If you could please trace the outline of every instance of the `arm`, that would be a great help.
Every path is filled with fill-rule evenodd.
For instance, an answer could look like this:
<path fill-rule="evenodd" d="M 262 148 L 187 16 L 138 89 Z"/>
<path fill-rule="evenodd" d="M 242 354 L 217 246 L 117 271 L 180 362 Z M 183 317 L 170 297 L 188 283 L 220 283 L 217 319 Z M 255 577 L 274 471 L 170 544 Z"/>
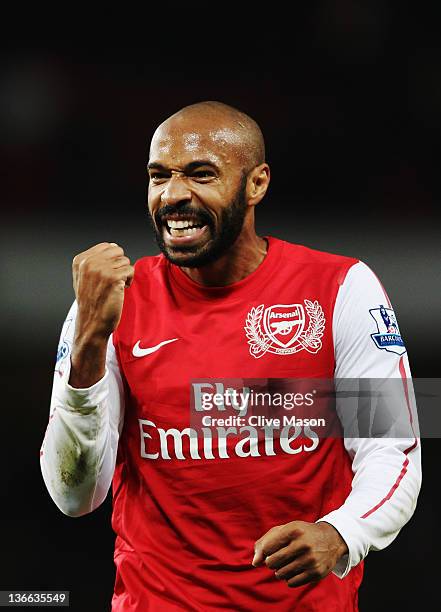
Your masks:
<path fill-rule="evenodd" d="M 40 460 L 43 479 L 54 502 L 62 512 L 70 516 L 80 516 L 96 509 L 104 500 L 110 487 L 115 466 L 118 441 L 123 422 L 124 410 L 124 397 L 122 381 L 111 337 L 108 343 L 104 377 L 89 388 L 77 389 L 69 384 L 71 369 L 71 353 L 77 314 L 77 305 L 75 301 L 69 312 L 61 333 L 51 399 L 49 421 L 40 453 Z"/>
<path fill-rule="evenodd" d="M 365 264 L 359 263 L 351 268 L 338 294 L 334 315 L 334 341 L 336 360 L 336 387 L 347 385 L 358 379 L 385 379 L 386 387 L 391 393 L 393 400 L 388 397 L 375 410 L 383 412 L 393 401 L 392 419 L 382 421 L 382 430 L 369 437 L 356 437 L 352 422 L 344 431 L 351 430 L 350 437 L 345 437 L 345 447 L 351 458 L 354 475 L 351 492 L 342 507 L 319 519 L 334 526 L 346 542 L 349 553 L 340 559 L 333 572 L 342 578 L 372 550 L 380 550 L 390 544 L 413 514 L 421 484 L 421 451 L 414 398 L 407 355 L 399 344 L 381 349 L 381 338 L 375 340 L 371 335 L 378 332 L 377 319 L 381 326 L 383 321 L 379 309 L 382 304 L 386 307 L 386 318 L 391 307 L 379 281 Z M 348 413 L 354 415 L 355 411 L 343 401 L 338 409 L 344 425 Z"/>
<path fill-rule="evenodd" d="M 337 409 L 345 431 L 345 447 L 352 460 L 353 478 L 351 492 L 341 507 L 321 518 L 315 524 L 297 521 L 274 527 L 256 542 L 253 564 L 257 566 L 264 563 L 275 572 L 276 577 L 287 581 L 288 586 L 295 587 L 323 578 L 331 571 L 342 578 L 372 550 L 379 550 L 390 544 L 414 512 L 421 481 L 420 443 L 418 438 L 416 412 L 407 359 L 398 331 L 388 346 L 385 337 L 375 337 L 376 332 L 383 331 L 380 307 L 385 306 L 383 313 L 386 320 L 392 313 L 386 294 L 375 275 L 363 263 L 357 263 L 349 271 L 339 291 L 335 306 L 333 325 L 336 366 L 335 375 L 337 392 L 369 385 L 381 392 L 367 406 L 369 417 L 374 413 L 377 419 L 369 420 L 369 428 L 360 430 L 360 411 L 366 413 L 363 398 L 360 403 L 357 397 L 337 401 Z M 381 327 L 377 327 L 377 318 Z"/>
<path fill-rule="evenodd" d="M 62 330 L 54 379 L 49 422 L 40 454 L 43 478 L 51 496 L 56 504 L 66 515 L 79 516 L 95 509 L 106 497 L 114 472 L 118 440 L 123 421 L 124 399 L 123 386 L 112 340 L 112 334 L 120 319 L 123 305 L 125 287 L 129 286 L 133 277 L 133 269 L 121 248 L 114 244 L 102 243 L 77 256 L 73 263 L 74 286 L 77 299 L 68 315 Z"/>

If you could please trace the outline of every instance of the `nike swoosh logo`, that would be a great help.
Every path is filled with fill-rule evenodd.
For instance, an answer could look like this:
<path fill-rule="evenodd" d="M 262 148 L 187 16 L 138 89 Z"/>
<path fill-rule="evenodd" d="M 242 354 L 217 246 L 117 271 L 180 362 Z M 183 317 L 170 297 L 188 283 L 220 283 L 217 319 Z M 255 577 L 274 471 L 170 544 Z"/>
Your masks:
<path fill-rule="evenodd" d="M 175 338 L 173 339 L 165 340 L 154 346 L 143 349 L 144 348 L 140 348 L 140 340 L 135 344 L 132 351 L 133 356 L 138 357 L 143 357 L 147 355 L 151 354 L 158 350 L 163 346 L 167 344 L 175 341 L 180 338 Z"/>

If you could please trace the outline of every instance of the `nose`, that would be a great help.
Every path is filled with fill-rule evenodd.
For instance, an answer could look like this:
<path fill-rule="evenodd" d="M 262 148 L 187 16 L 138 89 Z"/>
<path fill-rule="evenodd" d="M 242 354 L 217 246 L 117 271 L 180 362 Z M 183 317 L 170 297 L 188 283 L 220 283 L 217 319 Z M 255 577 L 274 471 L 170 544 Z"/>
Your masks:
<path fill-rule="evenodd" d="M 167 182 L 165 189 L 161 196 L 161 203 L 168 205 L 176 205 L 182 202 L 187 202 L 191 200 L 191 193 L 186 183 L 185 178 L 174 174 L 170 178 Z"/>

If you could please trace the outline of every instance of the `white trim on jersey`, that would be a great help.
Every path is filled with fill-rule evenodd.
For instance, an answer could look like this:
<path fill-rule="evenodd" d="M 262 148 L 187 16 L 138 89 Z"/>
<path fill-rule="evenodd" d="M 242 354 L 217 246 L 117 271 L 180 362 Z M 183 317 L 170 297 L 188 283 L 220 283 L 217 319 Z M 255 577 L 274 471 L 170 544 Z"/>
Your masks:
<path fill-rule="evenodd" d="M 351 492 L 342 507 L 319 519 L 334 525 L 348 545 L 349 554 L 342 558 L 334 570 L 335 574 L 342 578 L 372 550 L 380 550 L 390 544 L 413 514 L 421 484 L 421 462 L 420 441 L 414 437 L 410 423 L 411 415 L 415 432 L 417 419 L 407 354 L 402 355 L 377 347 L 371 335 L 378 331 L 375 320 L 370 311 L 383 305 L 390 306 L 389 300 L 376 276 L 364 263 L 359 262 L 350 269 L 338 293 L 334 310 L 333 329 L 336 365 L 335 372 L 337 393 L 339 384 L 345 385 L 349 381 L 366 378 L 373 379 L 403 378 L 401 414 L 409 418 L 409 430 L 412 436 L 395 438 L 388 431 L 380 432 L 374 438 L 345 438 L 345 447 L 351 458 L 354 476 Z M 393 390 L 399 389 L 402 383 L 398 383 Z M 344 423 L 344 415 L 339 413 L 340 418 Z"/>

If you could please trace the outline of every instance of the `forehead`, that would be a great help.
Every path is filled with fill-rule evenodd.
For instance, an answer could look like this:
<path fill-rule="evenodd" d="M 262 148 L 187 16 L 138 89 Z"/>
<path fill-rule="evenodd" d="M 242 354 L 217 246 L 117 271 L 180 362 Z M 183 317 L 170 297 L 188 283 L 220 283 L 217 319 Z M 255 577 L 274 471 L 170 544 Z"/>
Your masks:
<path fill-rule="evenodd" d="M 155 133 L 152 140 L 150 150 L 150 162 L 157 162 L 167 165 L 184 165 L 202 159 L 209 161 L 215 165 L 222 166 L 235 162 L 242 161 L 243 142 L 239 133 L 233 126 L 200 120 L 169 120 L 160 126 Z"/>

